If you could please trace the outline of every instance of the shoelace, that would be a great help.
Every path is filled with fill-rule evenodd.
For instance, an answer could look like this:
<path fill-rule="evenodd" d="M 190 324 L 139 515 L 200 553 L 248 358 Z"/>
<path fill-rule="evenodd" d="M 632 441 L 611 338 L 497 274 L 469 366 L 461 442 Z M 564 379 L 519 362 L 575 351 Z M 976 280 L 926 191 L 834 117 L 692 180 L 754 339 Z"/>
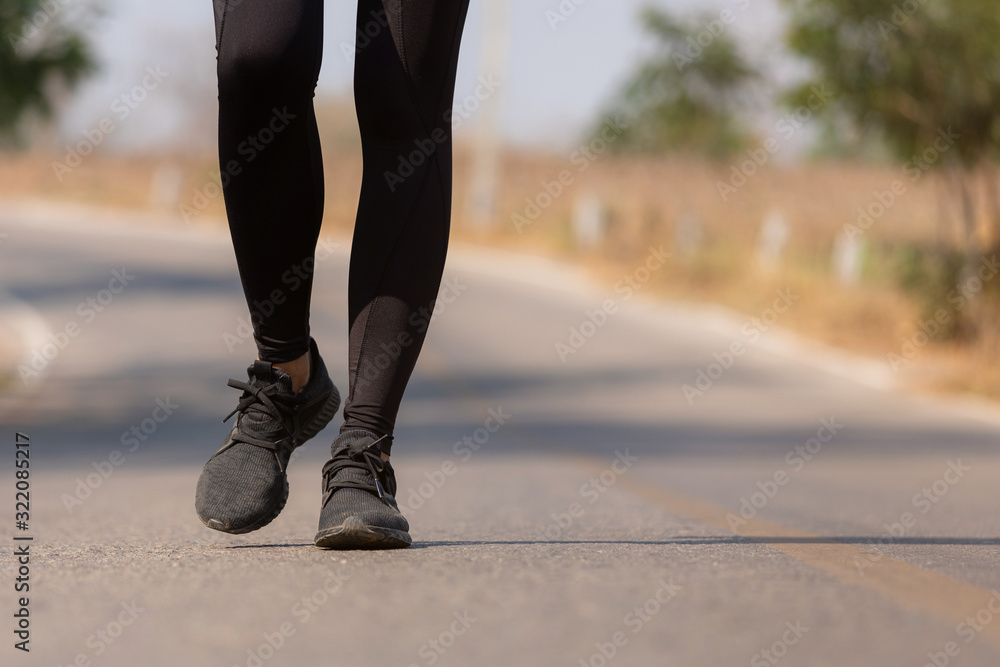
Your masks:
<path fill-rule="evenodd" d="M 378 475 L 384 471 L 385 463 L 381 458 L 381 448 L 375 446 L 388 436 L 384 436 L 361 448 L 351 446 L 341 451 L 337 457 L 332 459 L 325 464 L 322 471 L 324 482 L 324 494 L 322 507 L 326 506 L 335 491 L 341 488 L 353 488 L 373 492 L 388 506 L 393 507 L 387 499 Z M 334 479 L 339 471 L 352 468 L 371 473 L 374 484 L 354 479 L 346 479 L 334 482 Z M 360 453 L 362 460 L 356 460 L 353 456 Z"/>
<path fill-rule="evenodd" d="M 245 391 L 236 408 L 224 418 L 223 422 L 227 421 L 238 412 L 237 427 L 232 437 L 231 443 L 242 442 L 259 446 L 276 451 L 284 451 L 289 454 L 293 449 L 294 436 L 288 428 L 279 409 L 269 397 L 268 391 L 277 391 L 281 388 L 276 384 L 264 386 L 254 386 L 246 382 L 230 379 L 227 385 Z M 244 429 L 241 422 L 242 417 L 251 413 L 256 413 L 269 416 L 282 427 L 288 436 L 275 441 L 253 437 L 251 429 Z"/>

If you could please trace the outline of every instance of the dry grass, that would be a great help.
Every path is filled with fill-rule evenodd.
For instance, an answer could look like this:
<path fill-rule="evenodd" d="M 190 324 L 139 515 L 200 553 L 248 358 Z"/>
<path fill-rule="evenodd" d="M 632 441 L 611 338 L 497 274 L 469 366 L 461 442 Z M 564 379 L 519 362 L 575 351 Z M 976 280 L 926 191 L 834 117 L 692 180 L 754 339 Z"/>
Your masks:
<path fill-rule="evenodd" d="M 674 299 L 722 303 L 754 317 L 770 304 L 777 289 L 789 288 L 801 299 L 779 324 L 829 343 L 878 358 L 900 350 L 902 338 L 913 334 L 927 306 L 918 295 L 900 289 L 882 255 L 874 252 L 861 287 L 841 286 L 831 274 L 832 244 L 844 225 L 856 221 L 858 207 L 871 205 L 875 191 L 887 190 L 894 179 L 904 180 L 907 190 L 864 235 L 874 249 L 888 248 L 902 243 L 949 246 L 958 243 L 957 231 L 942 224 L 938 193 L 928 178 L 913 184 L 898 168 L 831 164 L 762 169 L 725 202 L 715 184 L 730 177 L 730 166 L 687 160 L 628 160 L 602 156 L 582 170 L 567 157 L 509 151 L 504 157 L 497 219 L 491 229 L 475 230 L 466 223 L 465 208 L 471 165 L 470 153 L 460 145 L 455 155 L 454 237 L 585 262 L 610 286 L 641 263 L 651 244 L 675 253 L 668 265 L 654 274 L 648 289 Z M 150 199 L 157 172 L 167 167 L 183 175 L 179 204 L 194 205 L 196 191 L 213 193 L 215 157 L 168 156 L 126 157 L 95 155 L 59 182 L 52 169 L 53 157 L 33 154 L 0 154 L 0 198 L 34 197 L 132 209 L 157 207 Z M 936 341 L 925 348 L 904 371 L 908 382 L 925 387 L 1000 396 L 1000 362 L 995 354 L 999 327 L 988 317 L 974 341 Z M 338 125 L 323 133 L 327 184 L 325 226 L 347 231 L 352 227 L 360 184 L 361 159 L 355 135 Z M 581 249 L 575 244 L 571 224 L 574 203 L 582 196 L 598 196 L 609 210 L 606 239 L 598 249 Z M 781 267 L 763 272 L 755 263 L 755 247 L 762 220 L 772 211 L 780 211 L 791 231 Z M 573 182 L 532 222 L 518 233 L 511 216 L 521 212 L 563 169 L 572 172 Z M 682 219 L 698 218 L 703 237 L 698 248 L 683 253 L 676 240 Z M 194 219 L 196 224 L 218 224 L 225 212 L 221 195 L 208 198 Z M 158 203 L 163 212 L 176 213 L 177 203 Z"/>

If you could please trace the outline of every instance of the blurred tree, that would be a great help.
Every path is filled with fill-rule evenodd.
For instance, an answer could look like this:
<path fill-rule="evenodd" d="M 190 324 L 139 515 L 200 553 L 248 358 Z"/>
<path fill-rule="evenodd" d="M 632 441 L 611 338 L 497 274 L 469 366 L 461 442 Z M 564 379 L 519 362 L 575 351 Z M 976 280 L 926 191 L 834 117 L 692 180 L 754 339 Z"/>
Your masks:
<path fill-rule="evenodd" d="M 859 133 L 879 136 L 896 157 L 903 161 L 910 181 L 934 170 L 945 178 L 959 202 L 967 257 L 966 276 L 977 261 L 976 225 L 980 214 L 977 202 L 985 202 L 985 216 L 991 220 L 994 240 L 1000 230 L 1000 206 L 994 162 L 1000 148 L 1000 11 L 995 0 L 783 0 L 791 12 L 788 42 L 791 49 L 815 65 L 815 80 L 806 82 L 791 95 L 791 104 L 798 104 L 818 82 L 832 90 L 836 100 L 822 110 L 828 115 L 845 115 Z"/>
<path fill-rule="evenodd" d="M 759 77 L 757 70 L 742 57 L 735 41 L 726 31 L 735 18 L 732 11 L 707 14 L 681 23 L 663 10 L 648 8 L 641 14 L 644 27 L 655 39 L 655 53 L 638 67 L 623 88 L 594 134 L 599 134 L 610 118 L 620 117 L 628 124 L 612 147 L 618 151 L 644 152 L 684 151 L 706 153 L 714 157 L 723 157 L 738 152 L 752 143 L 754 138 L 742 119 L 751 97 L 751 86 Z"/>
<path fill-rule="evenodd" d="M 7 140 L 18 141 L 17 131 L 21 120 L 28 112 L 36 112 L 43 118 L 52 114 L 51 84 L 58 81 L 71 88 L 94 69 L 94 61 L 88 44 L 79 27 L 81 9 L 69 6 L 69 0 L 0 0 L 0 106 L 0 136 Z"/>

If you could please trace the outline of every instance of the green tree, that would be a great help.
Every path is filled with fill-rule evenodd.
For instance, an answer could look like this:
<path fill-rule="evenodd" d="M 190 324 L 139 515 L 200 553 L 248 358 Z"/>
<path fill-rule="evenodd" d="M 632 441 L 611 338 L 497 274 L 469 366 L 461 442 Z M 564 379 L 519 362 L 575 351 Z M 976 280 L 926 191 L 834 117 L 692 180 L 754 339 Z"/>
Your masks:
<path fill-rule="evenodd" d="M 966 273 L 977 260 L 976 222 L 980 215 L 979 204 L 984 203 L 994 230 L 1000 229 L 1000 207 L 997 196 L 994 161 L 1000 148 L 1000 15 L 995 0 L 784 0 L 791 14 L 788 43 L 793 52 L 807 59 L 814 67 L 814 78 L 792 94 L 792 103 L 799 103 L 811 85 L 821 83 L 834 91 L 835 100 L 822 111 L 849 119 L 854 129 L 868 136 L 879 136 L 912 176 L 933 171 L 941 175 L 961 204 L 959 218 L 965 233 Z M 943 136 L 954 138 L 946 147 Z"/>
<path fill-rule="evenodd" d="M 643 28 L 655 39 L 655 51 L 628 80 L 604 118 L 615 116 L 625 119 L 629 125 L 612 146 L 621 151 L 655 153 L 674 151 L 706 153 L 714 157 L 726 157 L 752 144 L 753 137 L 742 118 L 752 96 L 752 86 L 759 78 L 759 72 L 742 57 L 735 40 L 728 34 L 729 23 L 723 22 L 719 14 L 708 14 L 682 21 L 659 9 L 649 8 L 642 13 Z"/>
<path fill-rule="evenodd" d="M 9 140 L 18 140 L 17 131 L 23 117 L 31 111 L 48 118 L 53 111 L 50 97 L 51 83 L 58 81 L 70 89 L 95 68 L 91 50 L 79 27 L 70 27 L 71 22 L 79 26 L 88 10 L 74 7 L 69 0 L 0 0 L 0 107 L 0 135 Z"/>

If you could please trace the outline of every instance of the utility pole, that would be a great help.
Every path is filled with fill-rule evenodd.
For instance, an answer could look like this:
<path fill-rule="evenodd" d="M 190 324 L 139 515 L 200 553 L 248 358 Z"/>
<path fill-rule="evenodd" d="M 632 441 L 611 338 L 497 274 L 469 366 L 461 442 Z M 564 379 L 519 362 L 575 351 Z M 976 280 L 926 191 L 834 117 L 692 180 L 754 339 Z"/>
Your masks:
<path fill-rule="evenodd" d="M 497 204 L 497 195 L 501 163 L 501 87 L 490 97 L 482 102 L 476 124 L 473 147 L 471 184 L 465 205 L 467 218 L 473 227 L 484 229 L 494 226 Z M 483 15 L 482 42 L 480 55 L 481 71 L 485 77 L 494 76 L 503 84 L 506 74 L 506 66 L 508 51 L 508 0 L 483 0 Z"/>

